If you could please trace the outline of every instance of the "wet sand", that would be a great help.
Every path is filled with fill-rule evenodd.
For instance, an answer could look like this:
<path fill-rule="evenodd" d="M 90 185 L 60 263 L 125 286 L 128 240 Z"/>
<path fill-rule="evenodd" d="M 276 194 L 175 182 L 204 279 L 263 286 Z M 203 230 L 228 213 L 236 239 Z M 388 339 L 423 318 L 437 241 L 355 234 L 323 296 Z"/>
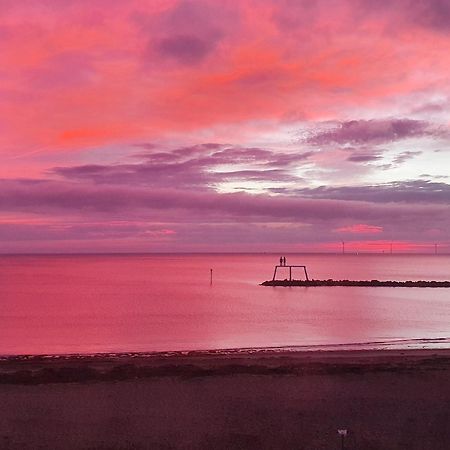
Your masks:
<path fill-rule="evenodd" d="M 221 353 L 207 352 L 191 352 L 184 354 L 142 354 L 78 356 L 54 358 L 25 357 L 0 360 L 0 449 L 306 449 L 340 449 L 337 428 L 348 428 L 345 449 L 448 449 L 450 445 L 450 350 L 359 351 L 294 352 L 266 351 Z"/>

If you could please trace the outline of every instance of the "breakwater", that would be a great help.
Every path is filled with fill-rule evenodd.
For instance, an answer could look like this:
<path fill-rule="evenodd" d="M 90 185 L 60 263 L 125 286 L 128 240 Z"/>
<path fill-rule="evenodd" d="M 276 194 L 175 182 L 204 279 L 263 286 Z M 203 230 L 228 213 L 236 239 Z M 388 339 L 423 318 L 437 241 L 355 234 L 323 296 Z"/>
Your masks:
<path fill-rule="evenodd" d="M 282 286 L 286 287 L 297 286 L 309 287 L 322 286 L 349 286 L 372 287 L 410 287 L 433 288 L 450 288 L 450 281 L 391 281 L 369 280 L 356 281 L 354 280 L 335 280 L 331 279 L 323 280 L 289 280 L 272 280 L 261 283 L 262 286 Z"/>

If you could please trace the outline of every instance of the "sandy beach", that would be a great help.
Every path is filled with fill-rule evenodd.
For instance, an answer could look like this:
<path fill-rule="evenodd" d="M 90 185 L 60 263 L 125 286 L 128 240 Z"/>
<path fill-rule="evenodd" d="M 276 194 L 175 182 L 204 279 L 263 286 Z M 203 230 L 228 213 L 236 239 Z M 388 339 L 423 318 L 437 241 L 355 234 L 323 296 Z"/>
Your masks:
<path fill-rule="evenodd" d="M 164 354 L 138 354 L 50 357 L 8 357 L 0 361 L 0 449 L 309 449 L 333 449 L 341 446 L 337 429 L 348 428 L 345 449 L 447 449 L 450 442 L 450 350 L 407 350 L 300 352 L 268 351 L 223 353 L 199 352 Z"/>

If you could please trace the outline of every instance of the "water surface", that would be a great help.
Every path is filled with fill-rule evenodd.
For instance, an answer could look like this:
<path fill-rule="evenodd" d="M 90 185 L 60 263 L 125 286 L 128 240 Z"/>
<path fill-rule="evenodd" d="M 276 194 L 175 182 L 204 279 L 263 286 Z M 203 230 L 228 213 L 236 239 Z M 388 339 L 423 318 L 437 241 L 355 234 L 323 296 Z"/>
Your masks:
<path fill-rule="evenodd" d="M 261 287 L 259 283 L 272 277 L 273 267 L 280 255 L 197 255 L 96 255 L 0 256 L 0 354 L 38 354 L 181 350 L 256 347 L 319 346 L 371 343 L 375 346 L 398 344 L 404 346 L 450 346 L 450 289 L 369 287 Z M 448 280 L 450 276 L 450 256 L 446 255 L 287 255 L 287 263 L 306 264 L 311 278 L 401 280 Z M 213 284 L 210 286 L 210 268 L 213 268 Z"/>

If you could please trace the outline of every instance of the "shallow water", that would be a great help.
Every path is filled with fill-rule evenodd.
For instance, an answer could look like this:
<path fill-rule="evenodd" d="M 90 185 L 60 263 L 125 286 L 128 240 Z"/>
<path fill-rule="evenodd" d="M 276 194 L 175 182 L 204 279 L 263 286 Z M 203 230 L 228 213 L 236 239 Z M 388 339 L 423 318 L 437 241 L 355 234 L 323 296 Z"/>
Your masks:
<path fill-rule="evenodd" d="M 435 288 L 343 287 L 261 287 L 258 283 L 271 278 L 279 255 L 100 255 L 0 256 L 0 354 L 39 354 L 185 350 L 254 347 L 277 347 L 310 346 L 314 348 L 330 348 L 355 344 L 373 347 L 407 346 L 412 347 L 450 346 L 450 289 Z M 306 264 L 310 277 L 315 279 L 450 280 L 450 255 L 321 255 L 307 254 L 302 255 L 287 255 L 288 264 Z M 213 283 L 210 285 L 210 268 L 213 268 Z"/>

